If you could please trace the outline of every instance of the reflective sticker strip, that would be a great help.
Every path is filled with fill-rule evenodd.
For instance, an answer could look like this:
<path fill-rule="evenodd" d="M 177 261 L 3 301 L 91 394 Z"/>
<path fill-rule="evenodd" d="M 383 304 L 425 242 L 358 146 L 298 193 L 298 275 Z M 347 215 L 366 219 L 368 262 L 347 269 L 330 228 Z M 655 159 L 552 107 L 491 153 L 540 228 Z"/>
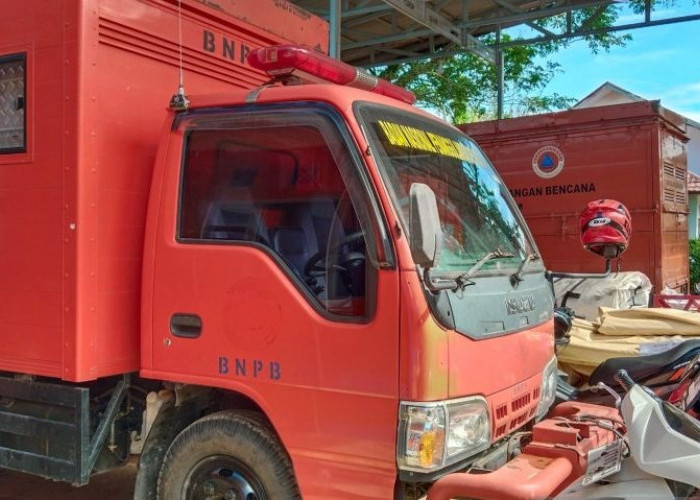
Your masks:
<path fill-rule="evenodd" d="M 455 158 L 464 161 L 475 164 L 478 163 L 478 158 L 469 146 L 452 139 L 406 125 L 380 120 L 378 124 L 389 143 L 394 146 L 409 148 Z"/>

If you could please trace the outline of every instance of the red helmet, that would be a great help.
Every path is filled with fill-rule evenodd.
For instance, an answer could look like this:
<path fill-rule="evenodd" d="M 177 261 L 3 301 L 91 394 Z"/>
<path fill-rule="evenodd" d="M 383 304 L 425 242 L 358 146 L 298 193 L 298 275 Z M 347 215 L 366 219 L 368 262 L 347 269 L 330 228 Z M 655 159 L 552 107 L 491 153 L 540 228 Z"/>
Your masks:
<path fill-rule="evenodd" d="M 607 259 L 616 258 L 626 250 L 631 234 L 631 218 L 628 210 L 622 203 L 609 199 L 601 199 L 587 203 L 587 207 L 580 216 L 579 223 L 582 241 L 584 248 Z"/>

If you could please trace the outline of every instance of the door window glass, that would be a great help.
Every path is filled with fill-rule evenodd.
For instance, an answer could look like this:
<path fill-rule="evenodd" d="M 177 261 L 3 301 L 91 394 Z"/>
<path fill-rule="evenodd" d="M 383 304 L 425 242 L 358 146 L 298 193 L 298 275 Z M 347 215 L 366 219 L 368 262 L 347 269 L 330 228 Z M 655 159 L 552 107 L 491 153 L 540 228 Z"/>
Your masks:
<path fill-rule="evenodd" d="M 207 244 L 250 244 L 263 246 L 278 259 L 316 304 L 334 315 L 362 317 L 368 315 L 368 292 L 377 272 L 368 256 L 373 247 L 366 236 L 372 232 L 358 215 L 357 203 L 364 203 L 356 194 L 361 188 L 345 144 L 331 120 L 309 113 L 298 116 L 282 115 L 260 116 L 256 114 L 194 118 L 186 127 L 187 141 L 180 204 L 178 235 L 181 242 Z"/>

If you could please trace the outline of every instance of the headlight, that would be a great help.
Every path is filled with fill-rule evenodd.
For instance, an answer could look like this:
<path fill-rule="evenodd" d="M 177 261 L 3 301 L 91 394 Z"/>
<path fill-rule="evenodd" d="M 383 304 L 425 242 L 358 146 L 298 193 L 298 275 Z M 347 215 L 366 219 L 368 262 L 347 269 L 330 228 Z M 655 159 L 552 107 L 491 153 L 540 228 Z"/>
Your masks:
<path fill-rule="evenodd" d="M 545 416 L 554 401 L 556 396 L 557 380 L 557 361 L 556 357 L 553 357 L 544 370 L 543 375 L 539 401 L 537 409 L 537 418 L 538 420 Z"/>
<path fill-rule="evenodd" d="M 486 401 L 482 398 L 471 398 L 460 400 L 431 403 L 401 403 L 400 409 L 397 457 L 399 469 L 428 472 L 439 469 L 475 454 L 488 447 L 490 443 L 490 424 Z"/>

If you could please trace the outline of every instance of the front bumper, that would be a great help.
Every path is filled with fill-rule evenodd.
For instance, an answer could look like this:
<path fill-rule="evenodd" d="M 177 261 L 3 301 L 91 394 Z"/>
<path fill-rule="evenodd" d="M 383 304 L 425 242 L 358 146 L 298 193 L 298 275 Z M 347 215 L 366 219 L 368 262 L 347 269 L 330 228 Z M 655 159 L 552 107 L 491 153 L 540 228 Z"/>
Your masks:
<path fill-rule="evenodd" d="M 427 500 L 448 500 L 452 498 L 469 498 L 515 500 L 523 500 L 550 497 L 555 495 L 580 478 L 591 474 L 603 464 L 591 462 L 597 458 L 596 451 L 606 447 L 614 447 L 620 440 L 619 433 L 622 428 L 622 422 L 618 409 L 568 401 L 554 408 L 548 418 L 534 425 L 531 441 L 524 447 L 523 452 L 495 471 L 483 474 L 454 473 L 441 477 L 429 490 Z M 615 463 L 609 462 L 605 466 L 614 468 Z M 615 457 L 618 469 L 620 457 Z"/>

